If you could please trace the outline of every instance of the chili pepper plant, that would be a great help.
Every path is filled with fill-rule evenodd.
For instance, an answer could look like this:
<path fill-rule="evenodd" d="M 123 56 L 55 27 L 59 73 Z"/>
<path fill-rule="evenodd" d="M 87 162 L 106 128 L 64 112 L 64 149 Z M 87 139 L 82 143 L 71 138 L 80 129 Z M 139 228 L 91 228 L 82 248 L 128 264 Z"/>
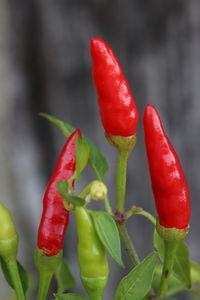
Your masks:
<path fill-rule="evenodd" d="M 176 294 L 183 291 L 193 293 L 193 297 L 200 299 L 200 289 L 197 285 L 200 281 L 200 266 L 189 259 L 189 252 L 185 239 L 189 231 L 190 207 L 190 197 L 188 185 L 178 156 L 165 132 L 161 119 L 155 107 L 149 103 L 145 108 L 143 116 L 144 137 L 150 176 L 155 203 L 158 216 L 156 217 L 134 204 L 125 211 L 127 167 L 127 163 L 131 158 L 136 142 L 136 136 L 139 113 L 129 85 L 123 73 L 121 66 L 111 48 L 101 38 L 92 38 L 91 43 L 92 71 L 93 79 L 97 94 L 97 100 L 106 139 L 113 145 L 113 151 L 118 151 L 118 163 L 116 169 L 116 199 L 109 199 L 109 186 L 106 186 L 105 176 L 108 170 L 108 163 L 105 157 L 95 145 L 79 130 L 65 122 L 45 113 L 39 114 L 56 125 L 65 136 L 66 141 L 61 151 L 44 194 L 42 211 L 34 257 L 36 267 L 39 273 L 37 300 L 46 300 L 53 275 L 57 282 L 57 290 L 54 294 L 55 300 L 86 299 L 96 300 L 109 299 L 103 293 L 109 277 L 112 273 L 107 260 L 109 254 L 120 267 L 125 268 L 121 252 L 121 247 L 125 247 L 133 268 L 116 285 L 114 300 L 121 300 L 176 299 Z M 28 274 L 17 259 L 18 237 L 11 215 L 1 203 L 0 208 L 0 256 L 2 270 L 9 285 L 15 290 L 17 300 L 27 299 L 28 281 Z M 152 251 L 149 255 L 141 260 L 137 253 L 137 247 L 130 238 L 126 223 L 128 219 L 135 215 L 147 218 L 154 229 Z M 71 213 L 75 215 L 78 242 L 77 249 L 77 258 L 80 269 L 80 278 L 85 290 L 85 295 L 76 294 L 75 279 L 63 254 L 63 241 Z M 75 181 L 80 180 L 87 163 L 92 167 L 94 177 L 78 195 L 75 186 Z M 90 209 L 89 202 L 97 200 L 102 200 L 102 209 L 98 211 Z"/>

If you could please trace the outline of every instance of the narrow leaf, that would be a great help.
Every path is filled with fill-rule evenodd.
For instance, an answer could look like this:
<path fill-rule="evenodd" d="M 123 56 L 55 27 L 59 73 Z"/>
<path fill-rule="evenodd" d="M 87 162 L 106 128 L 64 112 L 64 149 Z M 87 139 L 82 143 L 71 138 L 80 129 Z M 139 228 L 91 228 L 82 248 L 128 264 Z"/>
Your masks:
<path fill-rule="evenodd" d="M 200 282 L 200 265 L 195 262 L 191 261 L 190 263 L 191 277 L 191 281 L 194 282 Z"/>
<path fill-rule="evenodd" d="M 168 289 L 167 294 L 168 296 L 173 295 L 182 291 L 184 291 L 188 290 L 185 284 L 177 279 L 173 274 L 171 274 L 169 280 L 168 285 Z M 158 291 L 160 286 L 160 282 L 162 273 L 163 265 L 162 266 L 161 264 L 156 266 L 154 274 L 153 279 L 152 287 L 157 294 Z"/>
<path fill-rule="evenodd" d="M 163 263 L 164 258 L 164 254 L 165 250 L 163 249 L 165 249 L 164 242 L 163 240 L 157 232 L 155 228 L 153 238 L 153 243 L 154 247 L 158 252 L 160 258 Z"/>
<path fill-rule="evenodd" d="M 184 283 L 188 288 L 191 287 L 190 269 L 189 252 L 187 246 L 184 241 L 183 241 L 178 244 L 175 257 L 173 271 L 178 279 Z M 158 251 L 161 261 L 164 261 L 164 242 L 162 238 L 159 235 L 155 229 L 154 234 L 154 246 L 157 251 Z"/>
<path fill-rule="evenodd" d="M 66 195 L 66 200 L 70 201 L 70 202 L 76 206 L 84 206 L 85 204 L 85 199 L 75 196 L 72 196 L 69 194 Z"/>
<path fill-rule="evenodd" d="M 189 254 L 189 252 L 187 246 L 184 241 L 180 242 L 179 243 L 176 252 L 176 253 L 173 270 L 177 278 L 181 281 L 189 288 L 191 287 L 190 267 Z"/>
<path fill-rule="evenodd" d="M 118 229 L 115 222 L 111 216 L 107 213 L 102 211 L 97 211 L 92 213 L 93 218 L 96 231 L 99 237 L 99 238 L 112 257 L 120 266 L 124 267 L 124 265 L 122 261 L 120 239 Z"/>
<path fill-rule="evenodd" d="M 157 262 L 157 254 L 155 253 L 151 253 L 151 254 L 147 256 L 144 260 L 126 275 L 120 282 L 117 288 L 115 295 L 115 300 L 141 300 L 149 291 L 150 290 L 153 277 L 153 275 Z"/>
<path fill-rule="evenodd" d="M 87 142 L 90 148 L 89 158 L 89 162 L 95 173 L 97 177 L 100 181 L 103 181 L 106 173 L 107 173 L 108 169 L 108 165 L 107 161 L 100 151 L 99 150 L 84 134 L 83 137 Z M 44 113 L 40 113 L 40 116 L 42 116 L 59 127 L 61 131 L 64 135 L 65 137 L 69 137 L 69 136 L 75 129 L 75 128 L 67 123 L 60 120 L 48 114 Z"/>
<path fill-rule="evenodd" d="M 27 292 L 29 284 L 28 275 L 28 274 L 22 265 L 17 261 L 18 268 L 21 281 L 24 292 L 25 293 Z M 9 271 L 5 262 L 1 257 L 0 259 L 1 267 L 5 278 L 8 284 L 14 289 L 14 288 L 11 277 Z"/>
<path fill-rule="evenodd" d="M 154 299 L 159 300 L 176 300 L 178 299 L 173 297 L 167 296 L 166 297 L 158 298 L 157 297 Z M 147 298 L 143 298 L 142 300 L 149 300 L 149 297 L 145 297 Z"/>
<path fill-rule="evenodd" d="M 77 138 L 76 141 L 76 165 L 75 178 L 78 180 L 80 180 L 80 175 L 82 171 L 83 171 L 86 166 L 88 162 L 90 149 L 88 143 L 83 139 Z"/>
<path fill-rule="evenodd" d="M 63 293 L 63 292 L 73 288 L 76 286 L 76 283 L 71 271 L 67 263 L 63 258 L 62 261 L 57 270 L 55 274 L 58 285 L 58 293 Z"/>
<path fill-rule="evenodd" d="M 69 185 L 67 180 L 63 179 L 65 180 L 60 180 L 58 183 L 58 190 L 61 196 L 65 199 L 67 194 L 68 194 L 68 189 Z"/>
<path fill-rule="evenodd" d="M 80 294 L 76 294 L 68 293 L 66 294 L 55 294 L 55 299 L 58 300 L 89 300 L 89 298 L 81 295 Z"/>

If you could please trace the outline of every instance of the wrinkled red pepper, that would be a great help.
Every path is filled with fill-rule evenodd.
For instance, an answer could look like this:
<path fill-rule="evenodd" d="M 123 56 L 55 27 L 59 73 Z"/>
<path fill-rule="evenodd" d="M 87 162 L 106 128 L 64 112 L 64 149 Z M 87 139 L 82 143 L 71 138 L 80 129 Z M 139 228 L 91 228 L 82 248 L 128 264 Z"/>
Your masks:
<path fill-rule="evenodd" d="M 148 160 L 151 179 L 152 187 L 156 203 L 156 206 L 159 217 L 160 225 L 167 228 L 173 228 L 182 229 L 188 226 L 190 216 L 189 189 L 178 157 L 165 132 L 159 115 L 155 108 L 151 105 L 147 105 L 144 112 L 143 124 L 144 124 L 145 141 Z"/>
<path fill-rule="evenodd" d="M 69 212 L 65 208 L 63 203 L 63 199 L 60 195 L 58 191 L 58 181 L 65 179 L 68 180 L 71 178 L 75 171 L 76 163 L 75 159 L 76 157 L 76 138 L 79 137 L 81 138 L 81 134 L 80 130 L 75 130 L 70 136 L 67 140 L 60 154 L 58 159 L 52 176 L 46 189 L 43 200 L 43 211 L 41 220 L 40 225 L 38 231 L 38 248 L 43 251 L 44 254 L 48 256 L 53 256 L 59 253 L 63 246 L 64 235 L 69 219 Z M 74 186 L 72 182 L 71 187 Z"/>
<path fill-rule="evenodd" d="M 93 78 L 98 96 L 98 100 L 101 117 L 104 128 L 106 133 L 110 135 L 117 136 L 121 136 L 125 137 L 135 135 L 138 121 L 139 115 L 135 102 L 128 83 L 124 75 L 120 65 L 115 55 L 112 50 L 102 39 L 98 38 L 93 38 L 91 41 L 91 53 L 93 65 Z"/>

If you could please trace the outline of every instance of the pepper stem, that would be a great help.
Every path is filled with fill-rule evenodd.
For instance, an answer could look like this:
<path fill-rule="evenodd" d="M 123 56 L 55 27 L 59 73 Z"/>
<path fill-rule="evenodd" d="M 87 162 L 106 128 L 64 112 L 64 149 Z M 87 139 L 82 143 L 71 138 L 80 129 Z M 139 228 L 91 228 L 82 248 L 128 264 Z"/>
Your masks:
<path fill-rule="evenodd" d="M 106 196 L 104 200 L 104 205 L 107 212 L 108 213 L 111 215 L 112 215 L 112 208 L 110 204 L 110 202 L 107 196 Z"/>
<path fill-rule="evenodd" d="M 25 300 L 25 297 L 21 281 L 18 268 L 17 261 L 13 259 L 11 260 L 6 261 L 6 264 L 8 268 L 10 276 L 11 276 L 13 285 L 15 290 L 16 296 L 18 300 Z"/>
<path fill-rule="evenodd" d="M 102 300 L 102 296 L 94 296 L 90 298 L 92 299 L 90 300 Z"/>
<path fill-rule="evenodd" d="M 125 223 L 119 224 L 119 223 L 117 224 L 121 239 L 124 245 L 128 255 L 133 265 L 134 266 L 135 266 L 140 263 L 140 260 L 138 256 L 133 243 L 127 231 L 127 229 L 125 225 Z"/>
<path fill-rule="evenodd" d="M 166 295 L 168 288 L 168 283 L 170 275 L 171 275 L 174 263 L 175 256 L 178 243 L 176 242 L 174 242 L 164 241 L 165 247 L 165 254 L 163 267 L 160 285 L 158 293 L 158 295 L 162 297 Z"/>
<path fill-rule="evenodd" d="M 117 168 L 116 189 L 116 208 L 117 212 L 124 214 L 124 210 L 126 191 L 126 183 L 127 169 L 127 165 L 128 157 L 130 153 L 130 151 L 126 150 L 122 150 L 120 151 L 119 152 L 119 156 Z M 131 240 L 124 222 L 120 223 L 121 222 L 117 222 L 117 224 L 121 239 L 124 245 L 128 255 L 134 267 L 135 266 L 140 262 L 140 261 L 132 241 Z"/>
<path fill-rule="evenodd" d="M 47 296 L 49 288 L 53 274 L 53 272 L 46 271 L 42 271 L 41 273 L 40 271 L 39 287 L 38 296 L 37 295 L 37 300 L 45 300 Z"/>
<path fill-rule="evenodd" d="M 126 192 L 126 181 L 127 165 L 128 155 L 129 155 L 128 151 L 124 150 L 119 152 L 119 156 L 117 168 L 117 172 L 116 185 L 117 183 L 116 198 L 117 198 L 116 207 L 117 211 L 122 212 L 124 211 L 125 198 Z"/>
<path fill-rule="evenodd" d="M 84 197 L 89 193 L 93 182 L 90 182 L 89 184 L 85 186 L 81 192 L 79 193 L 78 197 L 84 198 L 82 197 Z"/>

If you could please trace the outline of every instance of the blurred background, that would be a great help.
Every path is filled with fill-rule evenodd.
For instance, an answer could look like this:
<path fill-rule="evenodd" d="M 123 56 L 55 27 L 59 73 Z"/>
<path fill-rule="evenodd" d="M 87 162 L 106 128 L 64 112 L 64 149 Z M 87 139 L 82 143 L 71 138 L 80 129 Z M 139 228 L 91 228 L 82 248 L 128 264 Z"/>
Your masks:
<path fill-rule="evenodd" d="M 199 214 L 200 210 L 200 159 L 199 155 L 200 143 L 199 137 L 200 119 L 200 0 L 194 0 L 147 0 L 84 0 L 0 0 L 0 188 L 1 202 L 11 210 L 20 236 L 19 259 L 31 274 L 31 292 L 28 299 L 35 299 L 37 280 L 37 273 L 33 261 L 33 253 L 36 243 L 38 226 L 41 214 L 43 193 L 60 150 L 65 140 L 60 131 L 43 118 L 38 116 L 38 111 L 49 113 L 79 128 L 96 143 L 110 162 L 110 169 L 105 181 L 110 186 L 109 195 L 114 202 L 115 168 L 118 153 L 105 140 L 99 116 L 91 74 L 91 62 L 89 50 L 90 39 L 95 35 L 105 39 L 114 50 L 119 59 L 134 94 L 141 115 L 138 133 L 138 144 L 129 160 L 127 188 L 127 209 L 134 204 L 140 206 L 154 214 L 155 213 L 146 160 L 141 119 L 145 105 L 151 102 L 159 110 L 167 132 L 180 158 L 187 177 L 191 192 L 192 217 L 190 222 L 191 230 L 187 241 L 191 251 L 191 258 L 200 262 Z M 152 250 L 151 238 L 153 229 L 150 223 L 141 216 L 136 216 L 128 221 L 128 227 L 141 259 Z M 76 236 L 74 218 L 72 213 L 65 242 L 65 255 L 77 278 L 79 273 L 76 254 Z M 110 260 L 112 270 L 108 285 L 105 291 L 105 300 L 113 300 L 114 290 L 121 277 L 131 269 L 128 257 L 123 250 L 123 256 L 127 269 L 122 269 Z M 16 299 L 0 274 L 0 299 Z M 77 187 L 77 192 L 94 177 L 89 166 Z M 180 295 L 179 299 L 192 300 L 192 295 Z M 79 279 L 75 292 L 83 292 Z M 54 282 L 51 292 L 56 290 Z M 97 207 L 103 208 L 98 202 Z M 54 299 L 49 295 L 48 300 Z"/>

